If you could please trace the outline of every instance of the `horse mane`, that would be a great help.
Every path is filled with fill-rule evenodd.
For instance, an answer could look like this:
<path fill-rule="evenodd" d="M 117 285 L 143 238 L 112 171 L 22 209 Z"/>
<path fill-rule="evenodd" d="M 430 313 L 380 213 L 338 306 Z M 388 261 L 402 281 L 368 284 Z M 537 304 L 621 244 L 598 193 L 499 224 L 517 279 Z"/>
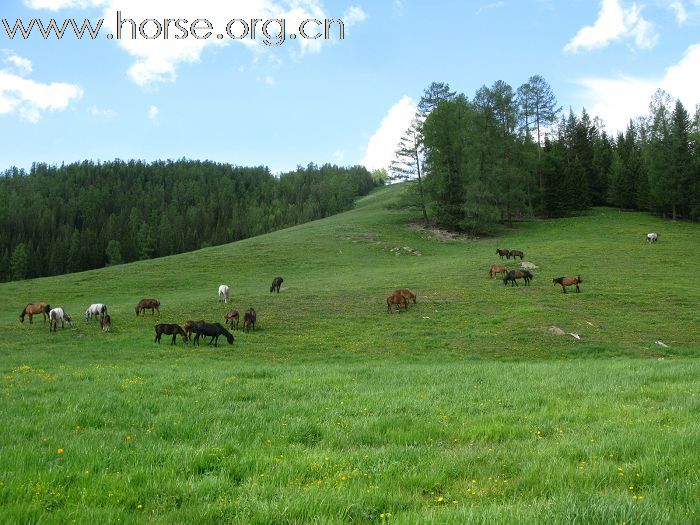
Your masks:
<path fill-rule="evenodd" d="M 30 303 L 25 306 L 20 315 L 20 317 L 24 317 L 27 309 L 32 303 Z"/>

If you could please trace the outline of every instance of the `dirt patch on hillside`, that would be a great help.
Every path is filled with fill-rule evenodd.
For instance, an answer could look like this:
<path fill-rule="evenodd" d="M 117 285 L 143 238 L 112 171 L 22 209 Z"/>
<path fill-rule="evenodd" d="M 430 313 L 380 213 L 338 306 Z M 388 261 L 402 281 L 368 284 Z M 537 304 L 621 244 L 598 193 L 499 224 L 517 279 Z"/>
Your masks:
<path fill-rule="evenodd" d="M 426 237 L 439 242 L 456 242 L 470 240 L 478 240 L 478 237 L 472 236 L 462 233 L 455 232 L 435 227 L 426 226 L 422 223 L 414 223 L 407 226 L 410 228 L 418 231 Z"/>

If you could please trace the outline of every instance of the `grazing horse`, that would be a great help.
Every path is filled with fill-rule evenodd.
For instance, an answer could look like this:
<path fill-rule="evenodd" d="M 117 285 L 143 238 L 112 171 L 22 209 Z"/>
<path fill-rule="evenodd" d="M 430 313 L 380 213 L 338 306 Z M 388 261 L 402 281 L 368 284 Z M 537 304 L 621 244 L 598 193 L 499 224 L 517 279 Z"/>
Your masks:
<path fill-rule="evenodd" d="M 399 289 L 394 292 L 401 294 L 406 300 L 406 305 L 408 306 L 409 301 L 412 300 L 415 305 L 416 303 L 416 295 L 409 289 Z"/>
<path fill-rule="evenodd" d="M 399 292 L 395 292 L 387 298 L 387 307 L 388 313 L 392 313 L 391 305 L 396 305 L 399 312 L 400 312 L 400 306 L 403 305 L 405 310 L 409 309 L 408 308 L 408 300 L 403 294 Z"/>
<path fill-rule="evenodd" d="M 190 338 L 192 333 L 193 332 L 196 325 L 205 323 L 207 321 L 203 320 L 195 321 L 191 320 L 187 320 L 184 325 L 184 330 L 188 338 Z"/>
<path fill-rule="evenodd" d="M 521 258 L 521 262 L 524 258 L 524 254 L 522 251 L 518 250 L 511 250 L 508 257 L 506 258 L 508 258 L 512 257 L 514 261 L 517 258 L 515 257 L 519 257 Z"/>
<path fill-rule="evenodd" d="M 230 310 L 225 316 L 225 325 L 230 323 L 230 325 L 232 329 L 236 329 L 238 327 L 239 321 L 239 312 L 236 310 Z"/>
<path fill-rule="evenodd" d="M 100 320 L 100 324 L 103 332 L 107 332 L 111 331 L 111 318 L 109 314 L 105 314 L 103 318 Z"/>
<path fill-rule="evenodd" d="M 229 302 L 230 294 L 229 296 L 230 291 L 229 286 L 228 286 L 224 284 L 219 285 L 218 294 L 219 297 L 223 297 L 224 301 L 224 303 L 228 303 Z"/>
<path fill-rule="evenodd" d="M 648 234 L 647 235 L 647 242 L 649 243 L 653 243 L 657 241 L 659 236 L 658 234 L 654 233 L 650 233 Z"/>
<path fill-rule="evenodd" d="M 230 345 L 233 344 L 234 336 L 223 327 L 220 323 L 202 323 L 195 325 L 194 330 L 196 334 L 194 340 L 194 345 L 199 345 L 199 338 L 202 336 L 208 336 L 212 338 L 209 342 L 210 346 L 213 340 L 215 346 L 217 346 L 219 336 L 224 335 Z"/>
<path fill-rule="evenodd" d="M 57 307 L 50 310 L 49 315 L 50 327 L 50 331 L 57 331 L 57 324 L 60 319 L 62 326 L 62 330 L 64 327 L 64 321 L 68 323 L 69 327 L 72 328 L 73 326 L 72 319 L 61 307 Z"/>
<path fill-rule="evenodd" d="M 154 342 L 160 343 L 162 334 L 173 335 L 171 344 L 174 345 L 176 344 L 176 338 L 179 333 L 182 337 L 184 342 L 187 342 L 189 339 L 187 334 L 184 329 L 177 324 L 159 324 L 155 326 L 156 336 Z"/>
<path fill-rule="evenodd" d="M 505 275 L 508 271 L 507 267 L 503 265 L 497 265 L 495 264 L 491 266 L 489 273 L 491 278 L 495 278 L 496 274 L 501 274 Z"/>
<path fill-rule="evenodd" d="M 92 304 L 85 312 L 85 318 L 87 322 L 94 317 L 100 316 L 102 320 L 107 313 L 107 305 L 101 303 Z"/>
<path fill-rule="evenodd" d="M 496 254 L 500 255 L 500 256 L 502 260 L 504 256 L 507 258 L 511 257 L 510 256 L 510 251 L 507 249 L 502 250 L 500 249 L 496 249 Z"/>
<path fill-rule="evenodd" d="M 251 329 L 255 330 L 256 318 L 256 311 L 251 306 L 244 314 L 244 325 L 243 329 L 247 332 Z"/>
<path fill-rule="evenodd" d="M 138 304 L 135 310 L 137 316 L 143 312 L 145 316 L 145 309 L 151 309 L 153 316 L 157 310 L 160 316 L 159 306 L 160 308 L 160 302 L 155 299 L 142 299 Z"/>
<path fill-rule="evenodd" d="M 279 276 L 273 279 L 272 284 L 270 288 L 270 293 L 271 293 L 276 290 L 278 294 L 280 292 L 280 288 L 283 282 L 283 278 Z"/>
<path fill-rule="evenodd" d="M 40 303 L 32 303 L 34 304 L 29 304 L 24 308 L 19 317 L 19 322 L 23 324 L 25 316 L 29 316 L 29 321 L 31 325 L 33 322 L 33 316 L 41 313 L 45 322 L 51 309 L 50 304 Z"/>
<path fill-rule="evenodd" d="M 516 280 L 521 278 L 524 279 L 526 285 L 529 285 L 530 281 L 534 276 L 527 270 L 510 270 L 503 279 L 504 286 L 505 284 L 506 286 L 509 280 L 512 284 L 512 286 L 518 286 Z"/>
<path fill-rule="evenodd" d="M 577 294 L 580 291 L 579 284 L 582 283 L 580 276 L 569 276 L 565 277 L 560 277 L 553 279 L 553 283 L 561 285 L 564 293 L 568 293 L 566 291 L 566 287 L 575 285 Z"/>

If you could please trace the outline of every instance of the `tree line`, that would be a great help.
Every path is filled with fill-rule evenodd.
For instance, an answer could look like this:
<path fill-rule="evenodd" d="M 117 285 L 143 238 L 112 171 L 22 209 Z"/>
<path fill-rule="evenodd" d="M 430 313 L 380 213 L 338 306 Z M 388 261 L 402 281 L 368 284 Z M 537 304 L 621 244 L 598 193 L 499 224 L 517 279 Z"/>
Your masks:
<path fill-rule="evenodd" d="M 57 166 L 35 163 L 28 173 L 14 167 L 0 175 L 0 281 L 55 275 L 196 250 L 203 247 L 231 242 L 332 215 L 351 208 L 356 197 L 363 195 L 382 182 L 360 166 L 346 168 L 333 165 L 299 167 L 276 178 L 267 167 L 240 167 L 227 164 L 186 160 L 152 162 L 114 160 L 106 163 L 83 162 Z"/>
<path fill-rule="evenodd" d="M 607 133 L 603 122 L 584 111 L 579 115 L 563 113 L 549 84 L 536 74 L 516 90 L 502 80 L 481 88 L 470 98 L 452 91 L 447 83 L 433 83 L 424 91 L 414 119 L 402 138 L 391 166 L 392 180 L 414 180 L 406 202 L 419 208 L 426 222 L 474 233 L 488 233 L 499 223 L 511 226 L 514 219 L 526 217 L 561 217 L 580 213 L 593 206 L 608 205 L 627 210 L 644 210 L 677 219 L 700 220 L 700 105 L 692 118 L 679 100 L 673 101 L 667 93 L 659 90 L 653 97 L 648 115 L 631 120 L 625 132 L 612 136 Z"/>

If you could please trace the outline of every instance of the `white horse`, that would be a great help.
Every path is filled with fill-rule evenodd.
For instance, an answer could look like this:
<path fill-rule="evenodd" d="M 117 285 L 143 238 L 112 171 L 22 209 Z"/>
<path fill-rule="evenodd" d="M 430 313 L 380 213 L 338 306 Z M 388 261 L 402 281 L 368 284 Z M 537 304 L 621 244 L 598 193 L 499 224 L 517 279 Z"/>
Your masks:
<path fill-rule="evenodd" d="M 222 284 L 219 287 L 218 292 L 218 296 L 224 298 L 224 303 L 228 303 L 230 298 L 229 294 L 230 290 L 229 291 L 229 286 Z"/>
<path fill-rule="evenodd" d="M 57 331 L 57 324 L 60 319 L 62 324 L 62 328 L 64 328 L 64 321 L 68 323 L 69 327 L 72 328 L 73 326 L 72 319 L 61 307 L 57 307 L 50 310 L 49 315 L 50 327 L 50 331 Z"/>
<path fill-rule="evenodd" d="M 658 234 L 654 233 L 650 233 L 648 234 L 647 235 L 647 242 L 649 243 L 653 243 L 657 241 L 658 239 Z"/>
<path fill-rule="evenodd" d="M 105 314 L 107 314 L 107 305 L 101 303 L 91 304 L 85 313 L 85 318 L 87 322 L 94 317 L 100 316 L 100 320 L 104 318 Z"/>

